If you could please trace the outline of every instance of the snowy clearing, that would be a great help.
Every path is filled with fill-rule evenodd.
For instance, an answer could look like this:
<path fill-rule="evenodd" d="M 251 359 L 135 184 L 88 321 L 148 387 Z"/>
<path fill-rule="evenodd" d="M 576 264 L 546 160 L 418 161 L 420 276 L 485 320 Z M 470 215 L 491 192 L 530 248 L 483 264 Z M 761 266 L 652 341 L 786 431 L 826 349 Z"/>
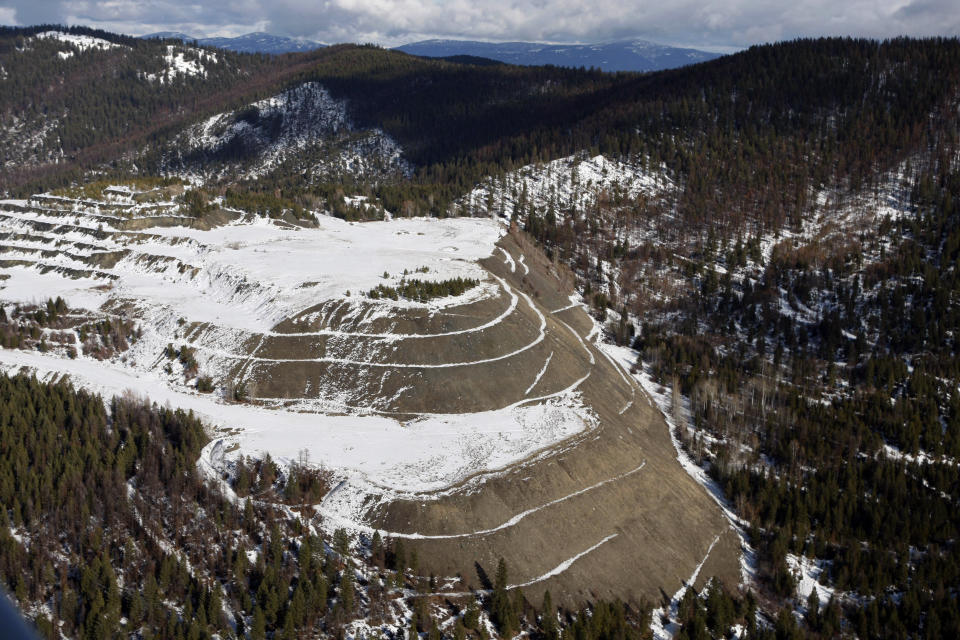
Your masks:
<path fill-rule="evenodd" d="M 214 397 L 171 389 L 157 375 L 132 371 L 117 364 L 87 360 L 67 360 L 42 353 L 0 349 L 0 365 L 7 373 L 26 369 L 44 380 L 68 376 L 76 384 L 109 397 L 131 392 L 140 397 L 148 397 L 155 403 L 193 411 L 214 426 L 229 428 L 230 434 L 222 434 L 204 450 L 207 457 L 225 456 L 224 451 L 236 444 L 239 448 L 228 455 L 246 454 L 259 457 L 268 452 L 280 462 L 295 461 L 303 450 L 308 451 L 310 463 L 328 468 L 366 488 L 372 494 L 412 495 L 445 489 L 476 474 L 500 470 L 592 427 L 595 419 L 573 396 L 560 397 L 540 403 L 487 412 L 424 417 L 406 422 L 382 416 L 308 414 L 218 402 Z"/>
<path fill-rule="evenodd" d="M 456 210 L 469 213 L 483 211 L 509 218 L 523 206 L 544 211 L 570 208 L 582 211 L 595 203 L 602 194 L 613 199 L 634 198 L 640 196 L 655 197 L 673 188 L 673 183 L 667 178 L 662 168 L 647 168 L 638 163 L 626 163 L 599 155 L 592 157 L 573 155 L 546 163 L 531 164 L 509 173 L 502 179 L 488 178 L 454 204 Z"/>
<path fill-rule="evenodd" d="M 107 298 L 136 301 L 142 306 L 167 309 L 189 321 L 209 322 L 222 327 L 267 332 L 278 322 L 327 300 L 343 298 L 348 290 L 357 295 L 380 284 L 397 285 L 405 272 L 427 267 L 421 279 L 438 280 L 456 277 L 483 279 L 486 273 L 475 261 L 490 255 L 502 231 L 498 223 L 490 219 L 403 219 L 386 222 L 351 223 L 335 218 L 322 218 L 317 228 L 291 228 L 265 218 L 250 218 L 210 230 L 181 227 L 152 228 L 147 235 L 122 232 L 105 223 L 100 212 L 75 202 L 76 212 L 3 211 L 0 229 L 42 237 L 50 249 L 56 241 L 63 241 L 56 256 L 43 256 L 42 264 L 53 269 L 44 274 L 33 268 L 5 270 L 11 277 L 0 285 L 0 299 L 15 301 L 61 294 L 70 305 L 91 308 Z M 91 254 L 90 245 L 97 247 L 92 252 L 129 251 L 115 266 L 100 268 L 88 278 L 75 279 L 68 270 L 92 271 L 82 258 Z M 5 248 L 5 257 L 33 258 L 31 247 Z M 56 232 L 34 233 L 36 223 L 62 225 Z M 402 301 L 381 301 L 388 306 L 426 306 Z M 103 239 L 96 237 L 97 228 L 116 232 Z M 464 296 L 483 295 L 483 288 L 475 288 Z M 464 297 L 432 304 L 464 303 Z M 24 201 L 0 201 L 0 205 L 22 205 Z M 84 245 L 75 251 L 70 246 Z"/>
<path fill-rule="evenodd" d="M 824 575 L 826 565 L 825 561 L 817 561 L 811 560 L 806 557 L 788 553 L 785 558 L 788 566 L 797 579 L 797 595 L 805 602 L 815 587 L 821 607 L 827 605 L 831 597 L 835 595 L 835 589 L 819 581 Z"/>
<path fill-rule="evenodd" d="M 61 295 L 71 307 L 105 312 L 126 303 L 144 330 L 132 348 L 111 361 L 98 361 L 81 354 L 75 360 L 29 351 L 0 350 L 0 366 L 9 371 L 28 369 L 47 379 L 67 375 L 77 384 L 111 397 L 129 390 L 155 402 L 194 411 L 215 427 L 225 428 L 205 450 L 200 468 L 215 476 L 238 455 L 270 456 L 289 463 L 306 451 L 312 464 L 331 469 L 342 482 L 324 508 L 332 514 L 362 525 L 363 503 L 448 490 L 469 480 L 472 485 L 595 427 L 596 417 L 583 406 L 575 389 L 586 376 L 564 389 L 488 411 L 458 414 L 406 414 L 404 421 L 364 406 L 336 406 L 334 395 L 296 404 L 292 410 L 223 402 L 222 395 L 196 393 L 171 371 L 162 355 L 167 343 L 196 344 L 197 355 L 214 352 L 219 359 L 243 358 L 249 363 L 294 361 L 298 359 L 257 357 L 256 351 L 239 352 L 245 335 L 290 336 L 330 335 L 344 340 L 373 336 L 386 342 L 484 331 L 518 312 L 518 302 L 539 329 L 517 349 L 464 362 L 388 365 L 391 369 L 466 366 L 506 360 L 544 341 L 547 320 L 528 296 L 485 271 L 477 261 L 491 255 L 504 229 L 495 219 L 405 219 L 357 224 L 333 218 L 319 219 L 317 228 L 301 228 L 254 216 L 242 216 L 232 223 L 208 230 L 178 226 L 150 227 L 143 231 L 127 231 L 124 226 L 148 213 L 120 186 L 110 188 L 109 202 L 92 202 L 49 196 L 0 203 L 0 229 L 11 232 L 3 247 L 12 264 L 2 269 L 0 301 L 37 302 Z M 336 323 L 360 321 L 360 327 L 405 310 L 425 309 L 429 312 L 490 298 L 492 313 L 469 328 L 450 328 L 437 334 L 349 332 Z M 371 300 L 361 293 L 378 285 L 396 286 L 408 273 L 425 280 L 472 278 L 482 282 L 465 293 L 420 303 L 404 300 Z M 319 330 L 286 335 L 271 330 L 289 318 L 326 324 L 329 310 L 304 313 L 329 300 L 341 312 L 340 320 Z M 369 354 L 358 349 L 356 359 L 321 357 L 308 360 L 363 366 L 381 366 Z M 176 224 L 180 206 L 170 201 L 160 206 L 167 224 Z M 187 325 L 199 322 L 210 324 L 205 339 Z M 533 386 L 543 376 L 550 361 L 548 357 Z"/>
<path fill-rule="evenodd" d="M 78 35 L 66 33 L 58 31 L 47 31 L 35 35 L 33 39 L 50 40 L 56 40 L 71 45 L 82 53 L 88 50 L 104 50 L 118 48 L 124 48 L 123 46 L 104 39 L 86 35 Z"/>
<path fill-rule="evenodd" d="M 178 77 L 202 77 L 206 75 L 206 64 L 218 64 L 218 55 L 214 52 L 196 48 L 172 45 L 167 45 L 167 51 L 163 56 L 164 69 L 158 73 L 142 74 L 145 79 L 152 82 L 157 81 L 161 84 L 170 83 Z"/>

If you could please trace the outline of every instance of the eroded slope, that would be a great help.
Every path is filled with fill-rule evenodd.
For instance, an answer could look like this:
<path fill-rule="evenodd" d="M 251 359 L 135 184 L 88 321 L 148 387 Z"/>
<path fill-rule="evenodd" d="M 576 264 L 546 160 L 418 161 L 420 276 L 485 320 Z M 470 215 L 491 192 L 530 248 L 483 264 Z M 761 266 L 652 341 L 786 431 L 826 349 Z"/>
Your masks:
<path fill-rule="evenodd" d="M 592 343 L 599 333 L 552 262 L 491 219 L 409 220 L 353 225 L 324 217 L 315 228 L 301 228 L 227 211 L 219 218 L 228 224 L 203 229 L 181 216 L 175 202 L 140 204 L 132 194 L 117 190 L 109 203 L 49 197 L 3 203 L 0 219 L 4 256 L 0 297 L 6 304 L 55 295 L 94 313 L 132 318 L 143 330 L 127 351 L 108 360 L 9 350 L 0 351 L 5 368 L 30 368 L 44 375 L 69 375 L 81 384 L 108 393 L 135 392 L 196 411 L 223 429 L 204 453 L 202 468 L 228 474 L 237 455 L 269 453 L 281 461 L 301 459 L 332 469 L 340 482 L 316 509 L 316 524 L 404 538 L 419 551 L 422 570 L 463 577 L 457 588 L 481 587 L 475 563 L 490 570 L 501 555 L 511 564 L 515 584 L 549 589 L 569 604 L 601 597 L 654 600 L 662 590 L 672 592 L 707 562 L 703 575 L 738 580 L 736 537 L 706 493 L 681 469 L 662 417 L 633 378 Z M 425 301 L 376 299 L 364 293 L 377 285 L 400 286 L 415 275 L 438 282 L 462 276 L 478 282 L 459 295 Z"/>

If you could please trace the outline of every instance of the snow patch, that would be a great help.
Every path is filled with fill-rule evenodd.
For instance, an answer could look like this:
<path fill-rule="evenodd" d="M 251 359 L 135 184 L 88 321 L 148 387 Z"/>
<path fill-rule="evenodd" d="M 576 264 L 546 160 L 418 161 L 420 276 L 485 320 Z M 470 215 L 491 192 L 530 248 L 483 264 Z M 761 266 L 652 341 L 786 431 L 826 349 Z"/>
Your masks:
<path fill-rule="evenodd" d="M 553 356 L 554 352 L 551 352 L 547 358 L 543 366 L 536 376 L 534 380 L 529 387 L 525 390 L 524 395 L 529 394 L 531 390 L 535 387 L 545 373 Z"/>
<path fill-rule="evenodd" d="M 647 169 L 642 163 L 613 160 L 601 155 L 588 158 L 581 155 L 573 155 L 544 164 L 538 163 L 525 166 L 501 178 L 491 177 L 486 179 L 454 204 L 454 211 L 471 214 L 486 213 L 511 218 L 523 208 L 545 212 L 552 210 L 556 212 L 569 209 L 582 212 L 602 198 L 616 199 L 632 199 L 642 195 L 653 197 L 673 188 L 673 183 L 666 177 L 663 168 Z"/>
<path fill-rule="evenodd" d="M 218 57 L 215 52 L 202 49 L 173 45 L 169 45 L 163 59 L 164 68 L 160 73 L 143 74 L 144 78 L 152 82 L 156 81 L 162 84 L 171 82 L 178 77 L 204 77 L 206 73 L 205 63 L 214 65 L 218 64 Z"/>
<path fill-rule="evenodd" d="M 366 178 L 388 173 L 406 176 L 412 175 L 412 167 L 403 159 L 401 147 L 381 129 L 358 130 L 349 119 L 346 101 L 334 99 L 318 82 L 306 82 L 269 98 L 253 103 L 239 110 L 218 114 L 188 129 L 179 136 L 166 161 L 174 171 L 194 171 L 200 161 L 207 163 L 200 171 L 218 173 L 239 170 L 246 178 L 256 178 L 274 169 L 287 160 L 304 154 L 309 147 L 311 157 L 318 155 L 324 159 L 304 167 L 310 176 L 320 176 L 345 174 Z"/>
<path fill-rule="evenodd" d="M 8 372 L 30 370 L 43 380 L 68 376 L 75 384 L 109 397 L 129 391 L 158 403 L 193 411 L 212 425 L 230 429 L 205 447 L 201 469 L 213 468 L 231 456 L 244 454 L 258 457 L 268 453 L 280 462 L 295 462 L 302 450 L 308 450 L 311 463 L 333 470 L 343 479 L 344 495 L 323 501 L 328 513 L 361 522 L 363 516 L 354 509 L 371 496 L 412 496 L 446 489 L 479 474 L 497 473 L 596 425 L 596 417 L 572 394 L 553 398 L 539 403 L 471 414 L 430 415 L 406 422 L 382 416 L 310 414 L 218 402 L 214 397 L 170 388 L 159 375 L 149 372 L 135 372 L 117 363 L 88 360 L 68 360 L 37 352 L 0 350 L 0 368 Z"/>
<path fill-rule="evenodd" d="M 509 589 L 522 588 L 541 582 L 560 574 L 567 570 L 575 562 L 582 557 L 592 552 L 615 537 L 619 534 L 614 533 L 607 536 L 594 545 L 559 564 L 558 566 L 541 576 L 527 582 L 508 586 Z"/>
<path fill-rule="evenodd" d="M 805 605 L 812 591 L 816 588 L 821 607 L 827 605 L 831 597 L 835 595 L 835 590 L 819 580 L 825 575 L 826 562 L 813 560 L 806 557 L 788 553 L 786 557 L 787 564 L 792 573 L 797 577 L 797 593 Z"/>
<path fill-rule="evenodd" d="M 59 31 L 47 31 L 35 35 L 32 39 L 43 40 L 56 40 L 70 45 L 82 53 L 89 50 L 105 50 L 121 48 L 128 48 L 121 45 L 117 44 L 104 39 L 85 35 L 79 35 L 67 33 Z M 70 57 L 65 56 L 61 53 L 61 58 Z"/>

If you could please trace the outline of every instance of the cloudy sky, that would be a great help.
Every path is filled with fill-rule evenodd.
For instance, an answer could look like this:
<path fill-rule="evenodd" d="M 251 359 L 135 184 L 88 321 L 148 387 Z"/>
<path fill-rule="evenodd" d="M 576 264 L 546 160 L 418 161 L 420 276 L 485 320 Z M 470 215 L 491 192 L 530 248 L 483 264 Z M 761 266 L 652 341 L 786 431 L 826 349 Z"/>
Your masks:
<path fill-rule="evenodd" d="M 83 24 L 136 35 L 165 30 L 182 31 L 196 37 L 237 35 L 255 30 L 328 42 L 374 42 L 389 46 L 433 37 L 503 41 L 592 42 L 638 37 L 663 43 L 727 51 L 763 42 L 818 35 L 849 35 L 881 38 L 898 35 L 960 35 L 960 7 L 955 0 L 75 0 L 0 0 L 0 23 L 24 25 L 43 23 Z"/>

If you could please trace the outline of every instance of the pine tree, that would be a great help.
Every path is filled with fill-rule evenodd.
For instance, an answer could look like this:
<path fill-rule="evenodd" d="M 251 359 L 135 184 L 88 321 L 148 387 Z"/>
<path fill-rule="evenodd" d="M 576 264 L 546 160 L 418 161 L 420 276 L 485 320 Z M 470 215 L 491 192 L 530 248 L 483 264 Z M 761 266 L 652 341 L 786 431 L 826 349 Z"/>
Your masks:
<path fill-rule="evenodd" d="M 253 612 L 250 635 L 251 640 L 265 640 L 266 636 L 266 618 L 262 609 L 258 603 L 254 608 Z"/>
<path fill-rule="evenodd" d="M 414 613 L 411 617 L 410 624 L 408 628 L 407 635 L 407 640 L 418 640 L 419 636 L 418 629 L 416 614 Z"/>
<path fill-rule="evenodd" d="M 546 640 L 557 640 L 558 636 L 556 611 L 553 606 L 551 595 L 549 590 L 545 590 L 541 610 L 540 630 Z"/>
<path fill-rule="evenodd" d="M 517 616 L 507 590 L 508 572 L 505 559 L 499 558 L 491 604 L 491 616 L 502 636 L 511 636 L 518 627 Z"/>
<path fill-rule="evenodd" d="M 383 564 L 383 545 L 382 538 L 379 531 L 375 531 L 371 543 L 371 558 L 375 566 L 382 568 Z"/>
<path fill-rule="evenodd" d="M 472 630 L 477 630 L 479 625 L 480 613 L 476 601 L 471 600 L 464 611 L 463 618 L 463 623 L 466 628 Z"/>
<path fill-rule="evenodd" d="M 818 632 L 820 628 L 820 617 L 819 613 L 820 601 L 816 587 L 814 585 L 807 599 L 806 604 L 807 609 L 805 619 L 810 629 Z"/>
<path fill-rule="evenodd" d="M 393 565 L 394 570 L 402 574 L 404 573 L 407 567 L 406 560 L 405 548 L 401 539 L 396 539 L 393 546 Z"/>
<path fill-rule="evenodd" d="M 348 567 L 342 574 L 339 590 L 339 602 L 343 610 L 346 615 L 352 615 L 354 607 L 354 583 L 353 570 Z"/>

